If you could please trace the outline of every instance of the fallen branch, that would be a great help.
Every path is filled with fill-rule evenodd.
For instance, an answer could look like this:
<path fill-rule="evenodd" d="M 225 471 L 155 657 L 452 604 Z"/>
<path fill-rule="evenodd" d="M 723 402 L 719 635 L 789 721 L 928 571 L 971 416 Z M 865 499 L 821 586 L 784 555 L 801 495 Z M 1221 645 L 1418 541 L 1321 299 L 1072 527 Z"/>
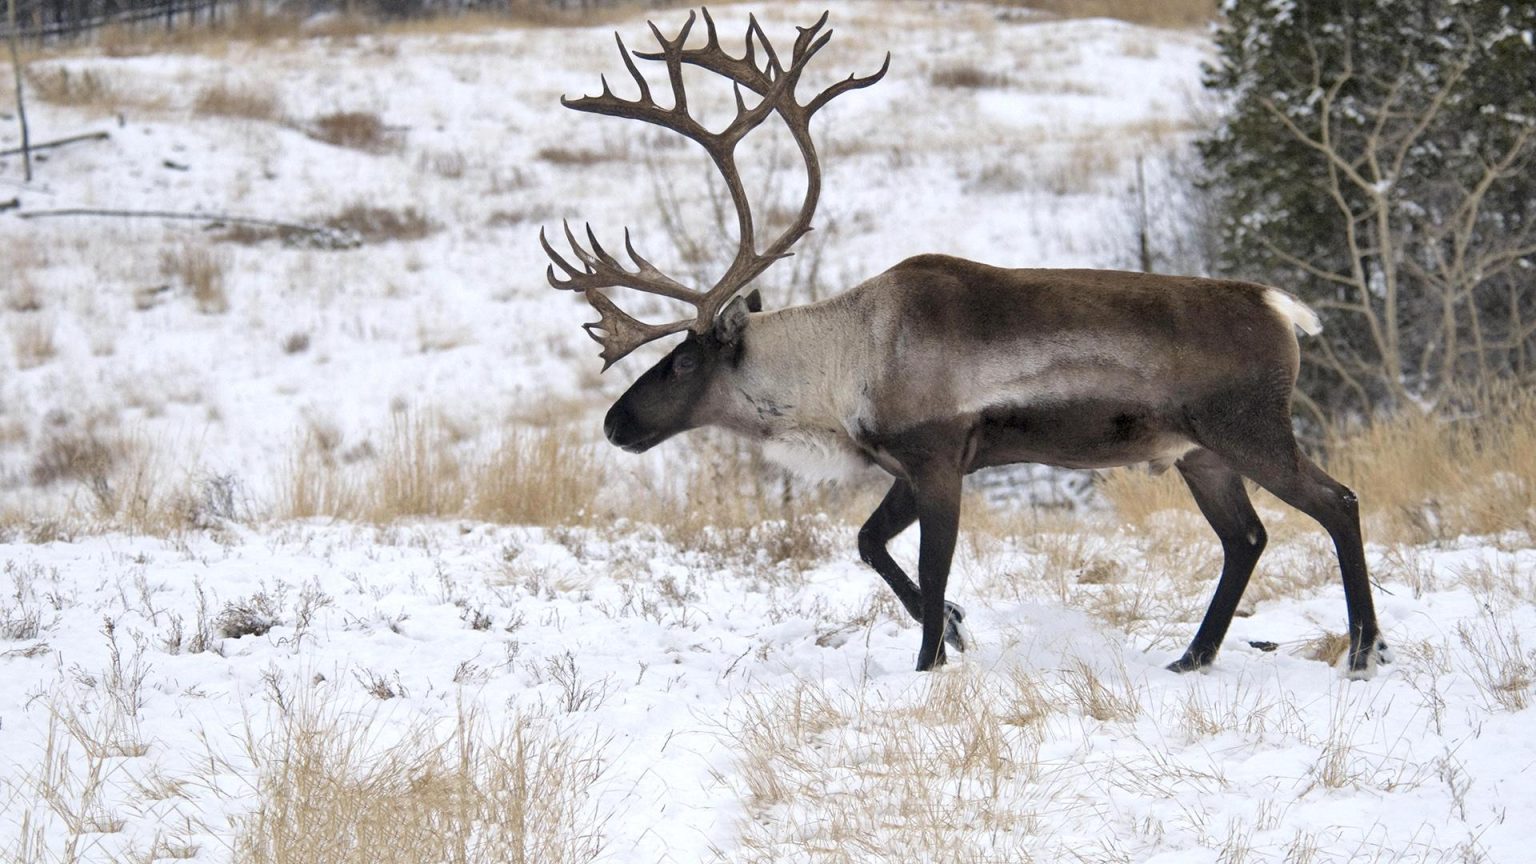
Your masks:
<path fill-rule="evenodd" d="M 23 153 L 24 149 L 31 152 L 58 147 L 80 142 L 95 140 L 104 140 L 110 138 L 110 133 L 105 131 L 98 131 L 46 142 L 32 143 L 23 148 L 17 148 L 6 150 L 0 150 L 0 157 Z"/>
<path fill-rule="evenodd" d="M 113 209 L 68 208 L 64 209 L 26 211 L 16 215 L 23 219 L 71 217 L 137 218 L 203 222 L 212 225 L 242 225 L 272 229 L 286 242 L 329 249 L 354 248 L 361 245 L 361 239 L 355 232 L 324 225 L 315 225 L 216 213 Z"/>

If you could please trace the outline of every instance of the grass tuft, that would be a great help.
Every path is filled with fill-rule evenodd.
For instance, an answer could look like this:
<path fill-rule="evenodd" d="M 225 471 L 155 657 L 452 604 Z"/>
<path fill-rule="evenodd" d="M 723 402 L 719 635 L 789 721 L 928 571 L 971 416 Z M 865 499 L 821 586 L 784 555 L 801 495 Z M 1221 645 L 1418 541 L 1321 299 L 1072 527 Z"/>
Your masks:
<path fill-rule="evenodd" d="M 987 89 L 1002 88 L 1010 85 L 1010 79 L 1007 73 L 985 69 L 973 64 L 963 64 L 942 67 L 932 71 L 929 77 L 931 85 L 943 89 Z"/>
<path fill-rule="evenodd" d="M 246 755 L 257 772 L 257 804 L 240 826 L 234 857 L 249 864 L 292 864 L 315 861 L 379 864 L 432 861 L 574 864 L 595 860 L 602 852 L 601 824 L 588 799 L 589 791 L 603 774 L 601 744 L 576 737 L 542 733 L 523 721 L 496 728 L 462 705 L 448 734 L 425 728 L 383 737 L 385 714 L 348 714 L 305 695 L 287 703 L 271 734 L 246 736 Z M 380 737 L 397 743 L 380 746 Z"/>
<path fill-rule="evenodd" d="M 230 304 L 225 288 L 226 275 L 232 263 L 228 252 L 189 245 L 185 245 L 172 250 L 164 250 L 160 257 L 160 271 L 162 276 L 174 280 L 191 296 L 198 311 L 207 315 L 223 314 L 229 310 Z"/>
<path fill-rule="evenodd" d="M 235 86 L 219 83 L 205 87 L 197 93 L 193 105 L 193 110 L 200 115 L 237 118 L 261 121 L 278 121 L 283 113 L 276 95 L 247 86 Z"/>
<path fill-rule="evenodd" d="M 401 209 L 391 209 L 358 203 L 348 207 L 325 221 L 327 227 L 354 235 L 364 243 L 377 243 L 389 241 L 410 241 L 422 239 L 434 233 L 439 227 L 435 222 L 413 207 Z"/>
<path fill-rule="evenodd" d="M 306 131 L 311 138 L 336 146 L 375 153 L 387 152 L 397 146 L 396 138 L 377 113 L 357 111 L 337 111 L 317 117 L 308 124 Z"/>

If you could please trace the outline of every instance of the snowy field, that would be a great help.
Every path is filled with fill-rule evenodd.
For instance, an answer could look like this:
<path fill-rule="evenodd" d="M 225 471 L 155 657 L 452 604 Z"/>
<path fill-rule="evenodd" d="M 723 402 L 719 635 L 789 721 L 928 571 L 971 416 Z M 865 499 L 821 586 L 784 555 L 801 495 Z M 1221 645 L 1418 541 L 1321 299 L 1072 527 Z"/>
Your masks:
<path fill-rule="evenodd" d="M 1380 618 L 1397 659 L 1368 682 L 1346 682 L 1334 666 L 1345 606 L 1327 539 L 1300 515 L 1260 507 L 1273 537 L 1221 656 L 1208 675 L 1164 672 L 1192 634 L 1213 586 L 1221 550 L 1196 514 L 1004 509 L 970 498 L 950 588 L 979 644 L 935 675 L 911 672 L 919 632 L 854 553 L 854 530 L 880 484 L 779 496 L 782 481 L 729 444 L 685 438 L 632 458 L 601 444 L 600 413 L 658 348 L 600 374 L 586 306 L 546 287 L 538 230 L 589 219 L 602 239 L 634 226 L 637 247 L 666 270 L 701 279 L 727 258 L 704 160 L 657 131 L 561 109 L 557 99 L 626 80 L 608 27 L 463 28 L 221 44 L 153 54 L 81 51 L 32 60 L 34 139 L 108 130 L 110 139 L 51 150 L 28 185 L 15 158 L 0 157 L 0 251 L 0 861 L 468 861 L 1525 862 L 1536 843 L 1536 745 L 1530 733 L 1536 616 L 1536 553 L 1526 532 L 1369 546 Z M 957 3 L 837 3 L 812 84 L 892 64 L 884 82 L 840 98 L 817 118 L 826 181 L 813 235 L 761 282 L 769 306 L 829 295 L 918 252 L 947 252 L 1011 266 L 1135 267 L 1138 223 L 1147 220 L 1159 268 L 1185 267 L 1173 176 L 1200 118 L 1204 35 Z M 347 249 L 262 227 L 99 217 L 17 218 L 64 208 L 211 212 L 328 227 Z M 714 9 L 729 46 L 752 10 L 781 47 L 822 7 L 776 2 Z M 754 185 L 771 200 L 798 205 L 798 179 L 782 140 L 756 151 Z M 643 17 L 615 23 L 631 48 L 648 43 Z M 899 561 L 915 561 L 915 531 L 893 544 Z M 0 151 L 16 145 L 15 123 L 0 116 Z M 655 13 L 668 32 L 686 13 Z"/>

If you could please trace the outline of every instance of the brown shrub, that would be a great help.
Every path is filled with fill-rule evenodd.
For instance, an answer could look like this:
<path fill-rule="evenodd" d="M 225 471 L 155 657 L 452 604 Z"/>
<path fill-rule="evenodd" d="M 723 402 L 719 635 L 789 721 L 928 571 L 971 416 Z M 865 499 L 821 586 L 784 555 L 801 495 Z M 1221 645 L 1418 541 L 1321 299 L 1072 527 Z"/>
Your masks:
<path fill-rule="evenodd" d="M 388 151 L 396 145 L 395 137 L 376 113 L 355 111 L 340 111 L 324 115 L 311 121 L 306 130 L 309 137 L 337 146 L 377 153 Z"/>
<path fill-rule="evenodd" d="M 274 121 L 280 118 L 282 113 L 278 99 L 274 94 L 243 86 L 232 86 L 220 83 L 203 88 L 194 100 L 193 109 L 196 113 L 210 116 L 231 117 L 263 121 Z"/>
<path fill-rule="evenodd" d="M 583 166 L 622 159 L 624 154 L 615 151 L 559 146 L 548 146 L 540 149 L 535 153 L 536 158 L 558 165 Z"/>
<path fill-rule="evenodd" d="M 29 473 L 34 486 L 45 486 L 66 481 L 90 482 L 98 478 L 106 478 L 126 452 L 122 441 L 92 432 L 53 433 L 46 439 L 40 452 L 35 456 Z"/>
<path fill-rule="evenodd" d="M 367 205 L 359 203 L 350 206 L 325 221 L 326 226 L 338 231 L 349 232 L 365 243 L 419 240 L 438 230 L 438 225 L 413 207 L 397 210 Z"/>
<path fill-rule="evenodd" d="M 933 86 L 948 89 L 981 89 L 1006 87 L 1011 81 L 1005 73 L 986 70 L 974 65 L 967 64 L 936 69 L 930 73 L 930 81 Z"/>

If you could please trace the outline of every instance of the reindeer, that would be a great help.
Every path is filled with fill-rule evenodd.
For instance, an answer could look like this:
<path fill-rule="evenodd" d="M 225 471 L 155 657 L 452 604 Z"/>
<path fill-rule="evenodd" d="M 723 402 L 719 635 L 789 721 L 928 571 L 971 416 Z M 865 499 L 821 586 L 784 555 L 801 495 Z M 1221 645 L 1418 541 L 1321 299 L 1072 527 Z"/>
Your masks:
<path fill-rule="evenodd" d="M 601 320 L 583 326 L 600 345 L 604 371 L 642 344 L 679 332 L 683 342 L 637 379 L 607 413 L 603 428 L 610 443 L 638 454 L 690 428 L 717 426 L 762 442 L 779 461 L 827 472 L 872 464 L 893 477 L 891 488 L 858 533 L 859 556 L 881 576 L 922 631 L 917 670 L 944 665 L 947 646 L 963 652 L 970 643 L 962 608 L 944 599 L 960 516 L 962 477 L 981 468 L 1025 461 L 1086 470 L 1143 463 L 1177 469 L 1222 544 L 1224 559 L 1214 598 L 1188 649 L 1167 668 L 1183 673 L 1212 664 L 1267 537 L 1243 484 L 1246 477 L 1319 522 L 1334 542 L 1344 585 L 1350 636 L 1347 675 L 1365 678 L 1390 657 L 1374 616 L 1355 495 L 1302 454 L 1292 433 L 1290 403 L 1300 361 L 1296 329 L 1317 333 L 1318 316 L 1291 295 L 1276 288 L 1234 281 L 1099 270 L 1004 269 L 940 254 L 914 256 L 830 300 L 763 313 L 758 292 L 737 296 L 810 229 L 822 179 L 809 121 L 836 96 L 877 83 L 889 69 L 890 54 L 875 74 L 841 80 L 804 102 L 795 93 L 804 69 L 831 37 L 826 16 L 799 32 L 786 64 L 751 16 L 741 57 L 721 48 L 714 22 L 704 9 L 705 43 L 687 46 L 695 15 L 669 40 L 651 23 L 659 51 L 630 51 L 616 34 L 620 54 L 640 93 L 632 100 L 615 95 L 603 77 L 601 95 L 561 100 L 574 110 L 643 121 L 678 133 L 704 147 L 724 181 L 739 223 L 735 258 L 713 286 L 701 291 L 672 279 L 636 252 L 625 231 L 626 266 L 603 247 L 588 224 L 585 245 L 564 225 L 574 264 L 558 253 L 540 231 L 553 288 L 582 292 Z M 735 162 L 735 145 L 773 115 L 782 121 L 804 160 L 807 182 L 803 203 L 789 226 L 760 248 L 753 213 Z M 682 73 L 687 65 L 720 75 L 735 85 L 735 118 L 713 133 L 691 115 Z M 619 286 L 692 304 L 695 317 L 659 325 L 640 321 L 619 309 L 607 292 Z M 886 544 L 916 521 L 921 532 L 916 585 L 888 553 Z M 671 86 L 671 108 L 659 105 L 632 57 L 664 64 Z"/>

